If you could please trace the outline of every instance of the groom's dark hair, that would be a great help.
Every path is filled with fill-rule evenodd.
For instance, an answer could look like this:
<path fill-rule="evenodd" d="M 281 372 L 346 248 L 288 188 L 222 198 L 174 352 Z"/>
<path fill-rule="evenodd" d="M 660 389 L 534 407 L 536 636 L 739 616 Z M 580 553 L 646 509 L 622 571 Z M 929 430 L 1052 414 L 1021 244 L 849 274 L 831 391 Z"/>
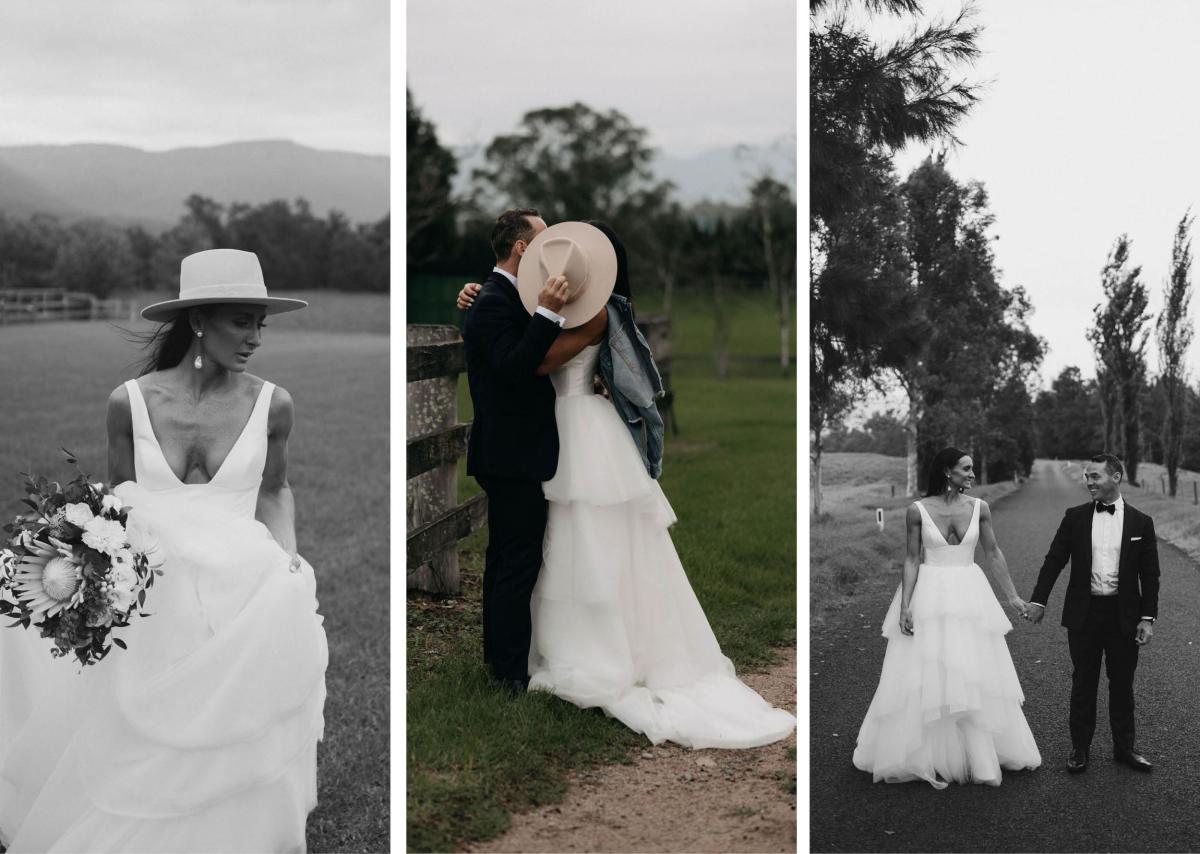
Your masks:
<path fill-rule="evenodd" d="M 504 211 L 498 218 L 491 234 L 491 245 L 497 261 L 505 261 L 511 254 L 517 240 L 532 241 L 534 234 L 533 226 L 529 221 L 529 217 L 539 217 L 539 212 L 534 209 L 511 209 Z"/>
<path fill-rule="evenodd" d="M 1104 463 L 1106 468 L 1107 473 L 1111 476 L 1120 474 L 1122 481 L 1125 476 L 1125 469 L 1121 460 L 1111 453 L 1103 452 L 1093 456 L 1090 461 L 1094 463 Z"/>

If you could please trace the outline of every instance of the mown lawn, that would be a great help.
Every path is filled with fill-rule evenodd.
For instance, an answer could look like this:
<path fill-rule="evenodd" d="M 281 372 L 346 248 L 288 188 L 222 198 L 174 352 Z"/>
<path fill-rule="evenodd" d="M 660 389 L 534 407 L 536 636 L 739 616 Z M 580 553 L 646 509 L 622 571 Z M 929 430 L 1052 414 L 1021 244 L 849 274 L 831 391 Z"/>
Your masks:
<path fill-rule="evenodd" d="M 319 805 L 308 821 L 308 850 L 315 852 L 377 852 L 389 850 L 389 622 L 388 339 L 377 318 L 388 316 L 386 295 L 302 294 L 314 303 L 305 320 L 269 319 L 263 345 L 250 370 L 289 389 L 296 403 L 296 423 L 289 449 L 290 479 L 295 493 L 299 547 L 316 569 L 319 597 L 330 648 L 325 738 L 319 753 Z M 37 471 L 57 480 L 71 477 L 57 448 L 64 446 L 77 454 L 84 469 L 99 480 L 106 477 L 104 411 L 110 389 L 132 376 L 139 353 L 113 326 L 103 323 L 58 323 L 0 327 L 0 513 L 10 517 L 19 510 L 20 471 Z"/>
<path fill-rule="evenodd" d="M 748 299 L 749 310 L 733 318 L 746 349 L 733 361 L 730 380 L 716 380 L 710 359 L 679 360 L 673 375 L 680 435 L 668 437 L 661 485 L 679 517 L 671 534 L 693 587 L 726 654 L 742 669 L 770 663 L 772 648 L 796 640 L 795 380 L 779 376 L 778 367 L 762 376 L 778 338 L 770 313 Z M 598 763 L 626 762 L 646 741 L 596 710 L 582 710 L 546 694 L 510 699 L 491 686 L 483 665 L 479 598 L 485 530 L 463 541 L 460 553 L 464 579 L 463 595 L 451 599 L 409 594 L 407 621 L 407 841 L 411 851 L 445 851 L 502 833 L 512 812 L 561 799 L 568 770 Z M 674 351 L 702 354 L 706 344 L 691 339 L 705 333 L 700 308 L 675 327 Z M 464 378 L 460 383 L 460 419 L 471 418 Z M 461 475 L 460 497 L 478 491 L 473 481 Z"/>

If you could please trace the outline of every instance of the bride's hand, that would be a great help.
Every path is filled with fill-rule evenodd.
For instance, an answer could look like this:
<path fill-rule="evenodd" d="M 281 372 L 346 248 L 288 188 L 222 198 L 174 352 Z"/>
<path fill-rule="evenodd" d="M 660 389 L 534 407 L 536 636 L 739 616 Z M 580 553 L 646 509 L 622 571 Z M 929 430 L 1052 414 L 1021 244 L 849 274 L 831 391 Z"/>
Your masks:
<path fill-rule="evenodd" d="M 290 554 L 289 570 L 293 573 L 299 573 L 301 570 L 301 559 L 297 552 Z"/>
<path fill-rule="evenodd" d="M 911 636 L 914 634 L 912 613 L 910 608 L 904 608 L 902 607 L 900 611 L 899 623 L 901 631 L 905 635 Z"/>
<path fill-rule="evenodd" d="M 477 283 L 466 283 L 460 291 L 456 299 L 456 307 L 461 310 L 469 308 L 473 303 L 475 298 L 481 289 L 481 285 Z"/>
<path fill-rule="evenodd" d="M 1024 619 L 1028 619 L 1029 611 L 1029 605 L 1020 596 L 1014 596 L 1008 600 L 1008 606 L 1013 609 L 1014 613 Z"/>

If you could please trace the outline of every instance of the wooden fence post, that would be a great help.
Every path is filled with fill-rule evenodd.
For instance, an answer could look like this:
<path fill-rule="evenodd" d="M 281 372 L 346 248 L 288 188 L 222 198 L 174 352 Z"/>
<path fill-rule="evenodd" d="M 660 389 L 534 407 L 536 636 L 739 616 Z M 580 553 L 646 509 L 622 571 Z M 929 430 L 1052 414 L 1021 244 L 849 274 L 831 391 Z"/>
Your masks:
<path fill-rule="evenodd" d="M 483 493 L 457 505 L 457 459 L 465 454 L 471 425 L 457 423 L 457 376 L 465 370 L 465 349 L 457 327 L 411 325 L 407 327 L 407 517 L 406 562 L 408 587 L 435 593 L 457 594 L 461 589 L 457 556 L 457 542 L 486 524 L 487 500 Z"/>
<path fill-rule="evenodd" d="M 407 415 L 406 434 L 408 438 L 435 433 L 457 424 L 457 377 L 460 367 L 453 366 L 439 375 L 407 382 Z M 454 459 L 407 479 L 407 516 L 409 532 L 445 513 L 457 504 L 457 472 Z M 435 593 L 457 594 L 461 590 L 456 541 L 419 566 L 408 566 L 408 586 Z M 454 344 L 461 341 L 458 329 L 452 326 L 422 325 L 408 325 L 407 332 L 407 346 Z"/>
<path fill-rule="evenodd" d="M 637 325 L 645 338 L 662 378 L 665 393 L 658 403 L 658 408 L 663 418 L 665 428 L 669 428 L 673 436 L 678 434 L 677 420 L 673 408 L 673 388 L 671 382 L 671 368 L 672 358 L 670 340 L 671 319 L 668 314 L 646 316 L 638 319 Z"/>

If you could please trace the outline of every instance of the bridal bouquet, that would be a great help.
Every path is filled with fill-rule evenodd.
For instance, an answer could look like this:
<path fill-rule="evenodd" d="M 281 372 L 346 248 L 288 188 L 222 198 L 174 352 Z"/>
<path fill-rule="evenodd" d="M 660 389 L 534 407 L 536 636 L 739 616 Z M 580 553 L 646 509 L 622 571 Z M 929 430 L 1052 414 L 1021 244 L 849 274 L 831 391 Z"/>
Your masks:
<path fill-rule="evenodd" d="M 128 510 L 104 483 L 92 483 L 82 471 L 65 486 L 37 475 L 25 475 L 26 504 L 32 509 L 3 527 L 9 538 L 7 547 L 0 547 L 0 614 L 16 619 L 9 627 L 38 628 L 42 637 L 53 639 L 52 656 L 74 655 L 84 666 L 101 661 L 114 645 L 126 649 L 124 641 L 110 636 L 115 629 L 127 626 L 135 614 L 141 615 L 147 591 L 160 571 L 151 564 L 150 555 L 155 550 L 146 533 L 128 522 Z M 69 464 L 79 467 L 76 460 L 64 449 Z"/>

